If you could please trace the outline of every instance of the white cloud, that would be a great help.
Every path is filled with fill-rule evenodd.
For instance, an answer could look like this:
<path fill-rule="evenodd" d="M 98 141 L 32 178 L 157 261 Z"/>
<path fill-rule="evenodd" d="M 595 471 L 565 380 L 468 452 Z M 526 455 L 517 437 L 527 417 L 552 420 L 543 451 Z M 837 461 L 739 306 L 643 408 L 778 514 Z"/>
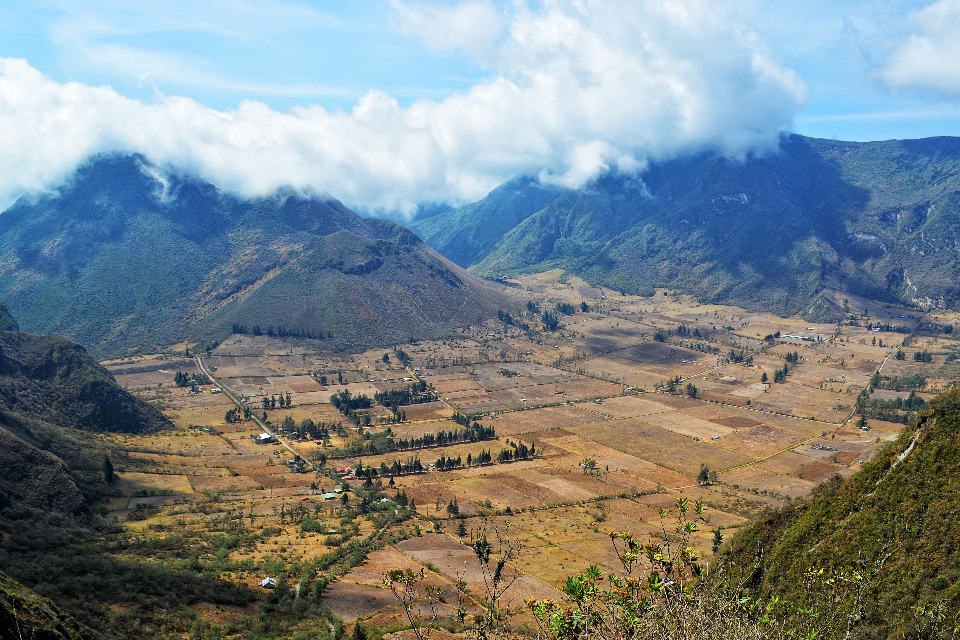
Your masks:
<path fill-rule="evenodd" d="M 404 108 L 388 94 L 370 90 L 348 113 L 311 106 L 280 112 L 258 102 L 246 101 L 233 111 L 214 111 L 188 98 L 162 97 L 150 104 L 123 97 L 111 88 L 54 82 L 21 60 L 0 59 L 0 200 L 55 184 L 93 152 L 112 150 L 141 152 L 156 162 L 186 168 L 223 187 L 251 195 L 269 192 L 282 185 L 329 193 L 358 209 L 411 212 L 419 202 L 460 202 L 479 198 L 511 175 L 539 173 L 545 180 L 578 187 L 608 168 L 634 172 L 647 161 L 711 148 L 733 157 L 775 149 L 779 131 L 788 127 L 805 98 L 805 84 L 791 71 L 779 66 L 760 40 L 738 21 L 735 12 L 708 0 L 550 0 L 533 8 L 518 3 L 500 17 L 506 26 L 496 44 L 486 35 L 487 57 L 497 72 L 468 90 L 439 101 L 421 99 Z M 439 49 L 453 45 L 459 27 L 449 27 L 447 41 L 436 35 L 436 25 L 460 23 L 464 11 L 490 12 L 492 5 L 476 2 L 440 9 L 396 3 L 395 8 L 409 29 Z"/>
<path fill-rule="evenodd" d="M 915 88 L 955 97 L 960 95 L 960 0 L 940 0 L 911 15 L 910 20 L 914 28 L 913 32 L 890 56 L 880 75 L 889 86 L 896 89 Z"/>
<path fill-rule="evenodd" d="M 417 37 L 434 52 L 446 52 L 460 49 L 484 60 L 488 57 L 495 42 L 503 32 L 505 25 L 504 17 L 489 0 L 466 0 L 455 5 L 429 4 L 407 4 L 397 0 L 389 0 L 396 13 L 400 30 L 405 34 Z"/>

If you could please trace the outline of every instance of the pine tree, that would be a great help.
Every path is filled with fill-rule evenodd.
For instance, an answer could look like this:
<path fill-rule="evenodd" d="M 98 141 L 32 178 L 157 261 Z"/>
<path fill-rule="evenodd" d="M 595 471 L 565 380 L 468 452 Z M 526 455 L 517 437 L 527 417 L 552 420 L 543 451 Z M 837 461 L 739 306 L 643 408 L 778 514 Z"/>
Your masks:
<path fill-rule="evenodd" d="M 102 468 L 104 476 L 105 482 L 108 484 L 112 484 L 114 479 L 114 470 L 113 466 L 111 462 L 107 456 L 105 456 L 103 462 Z"/>
<path fill-rule="evenodd" d="M 708 467 L 704 464 L 702 464 L 697 479 L 698 484 L 703 485 L 709 483 L 710 479 L 710 473 Z"/>
<path fill-rule="evenodd" d="M 360 623 L 356 623 L 353 631 L 352 640 L 367 640 L 368 636 L 367 633 Z"/>

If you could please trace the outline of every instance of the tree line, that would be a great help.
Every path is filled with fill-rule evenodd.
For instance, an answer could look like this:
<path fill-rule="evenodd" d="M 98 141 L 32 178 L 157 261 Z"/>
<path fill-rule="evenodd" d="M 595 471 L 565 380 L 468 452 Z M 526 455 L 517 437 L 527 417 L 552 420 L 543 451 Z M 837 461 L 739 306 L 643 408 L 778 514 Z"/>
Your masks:
<path fill-rule="evenodd" d="M 397 451 L 404 451 L 446 446 L 454 444 L 495 440 L 497 436 L 494 427 L 486 427 L 477 421 L 467 427 L 455 430 L 442 430 L 432 434 L 428 433 L 416 438 L 395 438 L 389 428 L 383 432 L 375 433 L 366 432 L 361 437 L 350 442 L 342 449 L 329 452 L 327 456 L 332 459 L 362 455 L 374 455 Z"/>
<path fill-rule="evenodd" d="M 278 397 L 271 395 L 268 399 L 265 395 L 261 401 L 262 408 L 265 410 L 272 410 L 278 408 L 287 408 L 291 407 L 291 397 L 288 391 L 285 396 L 282 394 Z"/>
<path fill-rule="evenodd" d="M 323 332 L 316 333 L 308 330 L 292 328 L 288 328 L 281 325 L 276 328 L 269 326 L 264 330 L 260 325 L 254 325 L 250 328 L 243 324 L 239 323 L 232 323 L 231 334 L 250 335 L 259 336 L 264 335 L 282 338 L 290 337 L 316 339 L 332 338 L 332 334 L 328 331 L 325 336 Z"/>
<path fill-rule="evenodd" d="M 190 374 L 182 371 L 176 371 L 174 379 L 175 385 L 178 387 L 205 385 L 211 384 L 210 379 L 205 374 L 199 373 Z"/>
<path fill-rule="evenodd" d="M 395 414 L 399 406 L 432 402 L 438 399 L 438 394 L 434 391 L 432 387 L 422 380 L 419 380 L 415 382 L 399 389 L 388 390 L 383 392 L 376 392 L 374 395 L 374 401 L 384 407 L 391 408 Z"/>

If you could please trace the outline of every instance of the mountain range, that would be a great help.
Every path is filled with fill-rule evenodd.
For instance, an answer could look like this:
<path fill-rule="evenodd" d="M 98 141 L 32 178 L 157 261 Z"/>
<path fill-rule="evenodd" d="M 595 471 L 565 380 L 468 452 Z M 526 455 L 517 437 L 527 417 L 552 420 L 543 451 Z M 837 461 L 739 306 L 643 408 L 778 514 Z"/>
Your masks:
<path fill-rule="evenodd" d="M 694 293 L 699 299 L 822 319 L 841 317 L 844 294 L 922 305 L 957 307 L 960 292 L 960 138 L 941 137 L 918 140 L 856 143 L 783 135 L 778 153 L 738 160 L 705 153 L 652 164 L 637 176 L 607 174 L 578 190 L 544 186 L 529 178 L 511 180 L 474 205 L 419 216 L 409 226 L 441 253 L 481 276 L 492 277 L 561 268 L 596 284 L 630 293 L 651 294 L 656 286 Z"/>
<path fill-rule="evenodd" d="M 238 327 L 324 339 L 332 349 L 353 348 L 433 336 L 494 314 L 502 304 L 501 288 L 474 276 L 437 254 L 406 228 L 386 220 L 362 218 L 330 197 L 308 197 L 286 190 L 264 198 L 244 199 L 190 175 L 168 175 L 137 155 L 99 155 L 80 169 L 69 183 L 39 197 L 19 200 L 0 216 L 0 295 L 26 331 L 69 336 L 100 357 L 165 347 L 185 340 L 205 346 L 223 339 Z"/>

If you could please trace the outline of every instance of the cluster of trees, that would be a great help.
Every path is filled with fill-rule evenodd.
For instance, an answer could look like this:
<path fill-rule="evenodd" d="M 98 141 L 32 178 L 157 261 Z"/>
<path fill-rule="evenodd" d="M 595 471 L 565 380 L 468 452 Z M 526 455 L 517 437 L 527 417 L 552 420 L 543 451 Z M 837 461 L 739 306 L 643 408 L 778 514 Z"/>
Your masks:
<path fill-rule="evenodd" d="M 459 412 L 455 412 L 451 419 L 452 421 L 465 427 L 469 427 L 474 418 L 470 415 Z"/>
<path fill-rule="evenodd" d="M 261 400 L 261 405 L 264 410 L 272 410 L 278 408 L 287 408 L 291 407 L 291 397 L 288 391 L 285 396 L 282 393 L 279 397 L 272 395 L 268 398 L 265 395 Z"/>
<path fill-rule="evenodd" d="M 442 471 L 456 469 L 462 467 L 463 463 L 460 454 L 455 458 L 451 457 L 447 457 L 444 455 L 437 459 L 435 464 L 437 469 Z"/>
<path fill-rule="evenodd" d="M 696 481 L 700 485 L 707 485 L 718 482 L 718 473 L 715 471 L 711 471 L 706 464 L 702 464 Z"/>
<path fill-rule="evenodd" d="M 391 409 L 396 415 L 399 406 L 432 402 L 438 399 L 438 395 L 432 387 L 422 380 L 419 380 L 403 388 L 374 393 L 374 401 L 383 406 Z"/>
<path fill-rule="evenodd" d="M 679 336 L 697 337 L 704 338 L 708 338 L 709 336 L 701 332 L 698 328 L 694 327 L 692 330 L 688 327 L 682 324 L 679 324 L 676 330 L 676 334 Z"/>
<path fill-rule="evenodd" d="M 408 439 L 402 438 L 394 442 L 396 450 L 418 449 L 439 446 L 445 446 L 458 443 L 487 441 L 496 439 L 495 427 L 487 427 L 478 422 L 474 423 L 466 428 L 454 431 L 440 431 L 435 434 L 425 434 L 421 437 Z"/>
<path fill-rule="evenodd" d="M 789 351 L 784 357 L 787 363 L 798 364 L 800 360 L 799 352 L 795 351 L 791 353 Z"/>
<path fill-rule="evenodd" d="M 719 355 L 721 351 L 719 347 L 717 347 L 699 342 L 693 342 L 685 339 L 681 341 L 681 346 L 690 350 L 717 355 Z"/>
<path fill-rule="evenodd" d="M 347 437 L 347 432 L 341 422 L 329 423 L 322 421 L 318 423 L 309 418 L 304 419 L 298 425 L 292 417 L 288 415 L 284 419 L 280 426 L 287 432 L 293 434 L 300 438 L 309 438 L 317 440 L 325 440 L 329 438 L 331 433 L 335 433 L 341 437 Z"/>
<path fill-rule="evenodd" d="M 229 424 L 233 424 L 248 420 L 252 417 L 249 408 L 244 407 L 242 412 L 236 408 L 229 409 L 225 414 L 225 422 Z"/>
<path fill-rule="evenodd" d="M 897 391 L 911 391 L 925 388 L 926 383 L 926 379 L 923 375 L 917 374 L 906 376 L 887 376 L 876 373 L 871 380 L 871 387 Z"/>
<path fill-rule="evenodd" d="M 391 477 L 412 474 L 418 474 L 427 471 L 418 457 L 410 457 L 405 461 L 396 460 L 388 467 L 385 463 L 381 462 L 378 472 L 381 477 Z"/>
<path fill-rule="evenodd" d="M 354 396 L 347 390 L 345 389 L 331 396 L 331 404 L 355 424 L 365 426 L 370 424 L 371 420 L 369 412 L 363 411 L 372 407 L 372 402 L 370 398 L 364 394 Z"/>
<path fill-rule="evenodd" d="M 346 457 L 358 455 L 374 455 L 398 451 L 405 451 L 444 446 L 458 443 L 487 441 L 496 439 L 496 433 L 494 427 L 487 427 L 477 422 L 462 429 L 442 431 L 432 434 L 426 434 L 417 438 L 395 438 L 389 428 L 383 432 L 375 433 L 365 432 L 361 437 L 353 439 L 341 450 L 336 450 L 329 453 L 330 458 Z"/>
<path fill-rule="evenodd" d="M 789 364 L 784 364 L 783 368 L 775 370 L 774 379 L 774 383 L 781 383 L 785 382 L 790 370 Z M 766 375 L 764 372 L 764 376 Z"/>
<path fill-rule="evenodd" d="M 496 464 L 504 464 L 533 458 L 537 451 L 534 443 L 528 446 L 522 442 L 516 443 L 508 441 L 509 448 L 502 449 L 495 458 Z M 436 468 L 443 471 L 463 468 L 464 461 L 460 455 L 454 458 L 443 455 L 436 461 Z M 483 450 L 476 456 L 467 454 L 466 461 L 466 467 L 487 465 L 493 463 L 494 459 L 490 450 Z"/>
<path fill-rule="evenodd" d="M 499 310 L 497 315 L 499 320 L 509 325 L 515 326 L 524 331 L 528 331 L 531 327 L 526 323 L 515 318 L 508 312 L 501 310 Z"/>
<path fill-rule="evenodd" d="M 871 399 L 864 395 L 858 400 L 857 409 L 861 416 L 893 422 L 908 424 L 914 412 L 921 410 L 927 405 L 924 399 L 916 395 L 912 390 L 907 398 L 883 399 Z"/>
<path fill-rule="evenodd" d="M 778 340 L 781 336 L 781 331 L 777 331 L 772 334 L 767 334 L 763 339 L 764 341 L 773 344 L 777 338 Z"/>
<path fill-rule="evenodd" d="M 292 329 L 280 326 L 275 329 L 273 326 L 268 326 L 265 331 L 258 325 L 254 325 L 249 330 L 246 325 L 239 323 L 233 323 L 231 331 L 234 334 L 246 335 L 251 334 L 255 336 L 267 335 L 267 336 L 284 338 L 289 337 L 317 339 L 331 338 L 332 334 L 328 331 L 325 337 L 323 332 L 315 333 L 307 330 L 297 329 Z"/>
<path fill-rule="evenodd" d="M 370 398 L 364 394 L 353 396 L 350 391 L 345 389 L 331 396 L 331 403 L 337 410 L 346 415 L 351 412 L 364 409 L 368 409 L 372 406 L 372 402 Z"/>
<path fill-rule="evenodd" d="M 559 328 L 559 318 L 556 314 L 549 311 L 544 311 L 541 315 L 541 320 L 546 330 L 550 331 L 554 331 Z"/>
<path fill-rule="evenodd" d="M 865 326 L 868 330 L 872 330 L 876 329 L 880 331 L 895 333 L 907 334 L 911 333 L 911 328 L 901 325 L 892 325 L 889 323 L 882 323 L 869 323 Z"/>
<path fill-rule="evenodd" d="M 570 303 L 558 302 L 555 308 L 557 312 L 566 315 L 574 315 L 576 312 L 576 307 Z"/>
<path fill-rule="evenodd" d="M 682 382 L 682 377 L 678 375 L 674 377 L 667 380 L 667 382 L 662 385 L 662 388 L 669 393 L 674 393 L 677 389 L 677 385 Z"/>
<path fill-rule="evenodd" d="M 913 354 L 913 358 L 915 362 L 922 362 L 927 363 L 932 362 L 932 354 L 928 351 L 918 351 Z"/>
<path fill-rule="evenodd" d="M 201 373 L 197 373 L 189 374 L 178 370 L 175 374 L 174 380 L 176 387 L 181 387 L 201 385 L 207 385 L 211 383 L 210 379 L 205 375 Z"/>
<path fill-rule="evenodd" d="M 400 363 L 405 367 L 409 365 L 410 361 L 409 355 L 402 349 L 398 347 L 394 351 L 395 355 Z"/>
<path fill-rule="evenodd" d="M 523 442 L 515 443 L 508 440 L 507 443 L 512 448 L 508 449 L 502 449 L 497 458 L 497 463 L 507 463 L 515 461 L 526 460 L 534 457 L 536 453 L 535 443 L 532 442 L 528 448 Z"/>
<path fill-rule="evenodd" d="M 750 367 L 753 363 L 753 355 L 743 350 L 737 350 L 731 349 L 728 356 L 729 361 L 736 364 L 743 364 Z"/>

